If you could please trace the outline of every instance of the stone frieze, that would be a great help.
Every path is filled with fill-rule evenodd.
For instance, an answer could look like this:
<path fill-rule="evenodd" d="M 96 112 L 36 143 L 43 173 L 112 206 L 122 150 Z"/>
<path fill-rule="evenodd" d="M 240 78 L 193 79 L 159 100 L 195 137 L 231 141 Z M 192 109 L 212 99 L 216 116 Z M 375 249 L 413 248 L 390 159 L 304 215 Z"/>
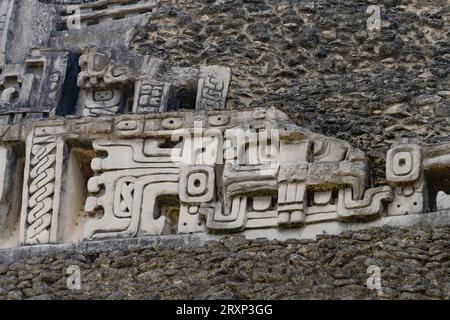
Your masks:
<path fill-rule="evenodd" d="M 17 171 L 4 169 L 13 166 L 10 148 L 24 148 L 26 162 L 18 173 L 23 175 L 22 206 L 12 211 L 13 197 L 1 197 L 2 232 L 8 236 L 15 227 L 21 231 L 15 243 L 23 245 L 180 234 L 205 233 L 216 234 L 240 232 L 251 229 L 301 229 L 304 225 L 330 221 L 366 223 L 387 216 L 416 214 L 449 209 L 445 184 L 441 189 L 426 187 L 429 177 L 450 164 L 449 143 L 431 146 L 402 141 L 392 147 L 386 156 L 386 186 L 371 187 L 368 161 L 363 152 L 344 141 L 311 132 L 292 123 L 286 114 L 275 108 L 238 111 L 186 111 L 92 117 L 59 117 L 3 126 L 1 141 L 2 181 L 10 181 Z"/>

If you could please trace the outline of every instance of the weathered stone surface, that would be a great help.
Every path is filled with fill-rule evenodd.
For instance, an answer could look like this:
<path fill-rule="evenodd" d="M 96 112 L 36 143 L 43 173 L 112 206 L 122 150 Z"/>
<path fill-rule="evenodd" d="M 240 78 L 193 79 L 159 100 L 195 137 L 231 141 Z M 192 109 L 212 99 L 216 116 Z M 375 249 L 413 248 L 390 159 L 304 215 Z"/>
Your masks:
<path fill-rule="evenodd" d="M 20 247 L 3 253 L 10 256 L 6 267 L 0 269 L 0 297 L 10 299 L 44 299 L 85 297 L 109 299 L 183 297 L 220 298 L 291 297 L 388 298 L 448 298 L 448 230 L 441 224 L 433 224 L 450 210 L 450 174 L 449 5 L 447 1 L 382 1 L 376 2 L 241 0 L 212 1 L 96 0 L 1 0 L 0 11 L 0 248 Z M 156 253 L 150 248 L 126 248 L 126 241 L 101 256 L 89 249 L 94 239 L 125 238 L 145 244 L 142 236 L 185 235 L 174 242 L 184 243 L 191 233 L 213 238 L 216 233 L 240 233 L 273 240 L 246 240 L 238 236 L 197 247 L 180 249 L 186 263 L 177 261 L 170 246 Z M 374 265 L 382 267 L 385 290 L 367 293 L 360 270 Z M 82 292 L 67 292 L 64 269 L 71 265 L 80 267 L 87 286 Z M 61 247 L 37 246 L 34 252 L 44 252 L 28 259 L 15 255 L 22 245 L 82 242 L 71 251 L 55 253 Z M 287 239 L 293 233 L 297 239 L 318 237 L 317 243 Z M 300 276 L 289 269 L 289 264 L 303 268 Z M 362 228 L 382 226 L 380 234 Z M 180 271 L 197 275 L 188 280 Z M 392 229 L 385 226 L 410 226 L 406 229 Z"/>
<path fill-rule="evenodd" d="M 436 174 L 445 175 L 450 163 L 449 144 L 423 145 L 407 141 L 396 144 L 388 151 L 386 173 L 390 186 L 368 188 L 369 175 L 367 159 L 362 152 L 343 141 L 313 133 L 292 123 L 287 115 L 274 108 L 268 109 L 259 108 L 247 111 L 191 111 L 153 115 L 125 115 L 109 121 L 108 117 L 83 119 L 73 118 L 45 120 L 19 126 L 21 134 L 26 140 L 26 158 L 20 233 L 20 244 L 35 244 L 65 242 L 106 238 L 222 231 L 229 232 L 266 228 L 300 228 L 304 225 L 327 221 L 343 221 L 377 219 L 384 215 L 422 214 L 426 211 L 443 210 L 438 193 L 448 187 L 446 180 L 426 186 Z M 245 127 L 247 122 L 254 122 L 250 128 Z M 182 137 L 182 142 L 170 144 Z M 84 204 L 84 209 L 76 209 L 80 204 Z M 61 207 L 69 208 L 62 213 Z"/>
<path fill-rule="evenodd" d="M 149 246 L 141 245 L 125 248 L 103 247 L 87 250 L 80 245 L 69 250 L 35 253 L 33 258 L 16 258 L 16 262 L 0 264 L 0 274 L 11 269 L 7 276 L 0 276 L 0 285 L 8 291 L 0 291 L 0 299 L 212 299 L 424 299 L 450 299 L 448 280 L 450 273 L 450 266 L 445 264 L 449 256 L 437 253 L 449 251 L 450 231 L 449 227 L 408 229 L 383 227 L 359 231 L 347 232 L 339 236 L 329 236 L 307 241 L 293 240 L 285 241 L 249 240 L 233 237 L 227 237 L 219 241 L 210 241 L 202 247 L 188 245 L 175 247 L 167 246 Z M 66 285 L 67 277 L 65 270 L 69 264 L 78 264 L 81 268 L 81 290 L 69 290 Z M 381 292 L 367 289 L 366 282 L 369 275 L 366 271 L 369 265 L 377 265 L 381 270 Z M 46 260 L 27 273 L 29 280 L 20 280 L 19 264 L 24 265 L 39 257 Z M 423 241 L 432 237 L 439 237 L 441 241 L 432 243 Z"/>

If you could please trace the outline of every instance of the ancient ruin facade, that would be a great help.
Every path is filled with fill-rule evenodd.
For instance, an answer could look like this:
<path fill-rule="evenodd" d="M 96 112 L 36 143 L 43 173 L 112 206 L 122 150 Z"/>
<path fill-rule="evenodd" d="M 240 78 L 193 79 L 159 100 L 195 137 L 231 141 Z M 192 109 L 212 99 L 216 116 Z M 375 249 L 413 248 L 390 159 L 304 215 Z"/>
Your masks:
<path fill-rule="evenodd" d="M 369 161 L 364 152 L 345 141 L 313 132 L 296 124 L 287 114 L 275 107 L 234 110 L 227 105 L 227 95 L 233 88 L 233 69 L 225 65 L 177 66 L 158 57 L 132 52 L 125 45 L 133 26 L 149 17 L 158 7 L 157 1 L 75 1 L 1 0 L 0 5 L 2 20 L 0 51 L 0 248 L 149 236 L 205 234 L 216 235 L 245 232 L 256 228 L 263 237 L 266 229 L 275 232 L 302 230 L 306 225 L 328 222 L 363 224 L 392 216 L 427 215 L 450 209 L 450 142 L 430 145 L 411 139 L 398 140 L 386 154 L 385 184 L 374 186 Z M 116 36 L 106 38 L 102 33 L 111 25 Z M 31 25 L 46 26 L 37 38 Z M 440 182 L 433 178 L 442 175 Z"/>

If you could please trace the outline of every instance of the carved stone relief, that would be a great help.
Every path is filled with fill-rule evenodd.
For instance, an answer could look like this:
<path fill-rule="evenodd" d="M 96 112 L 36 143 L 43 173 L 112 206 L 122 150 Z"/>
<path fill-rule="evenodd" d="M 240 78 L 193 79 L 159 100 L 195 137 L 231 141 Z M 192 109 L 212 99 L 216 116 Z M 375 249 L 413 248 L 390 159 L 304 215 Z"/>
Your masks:
<path fill-rule="evenodd" d="M 427 187 L 427 181 L 438 173 L 443 176 L 442 168 L 450 168 L 450 143 L 429 146 L 417 144 L 412 141 L 400 141 L 387 153 L 386 174 L 389 186 L 371 187 L 367 159 L 363 153 L 346 142 L 310 132 L 293 124 L 285 114 L 275 108 L 266 110 L 230 111 L 194 111 L 120 115 L 115 117 L 79 118 L 39 121 L 34 124 L 18 125 L 4 125 L 3 141 L 14 144 L 26 137 L 26 155 L 20 224 L 20 243 L 27 245 L 59 242 L 69 238 L 73 241 L 196 233 L 226 233 L 265 228 L 301 228 L 306 224 L 337 221 L 348 222 L 374 220 L 385 216 L 412 214 L 449 209 L 448 200 L 450 186 L 446 177 L 436 188 Z M 86 193 L 76 193 L 76 199 L 86 199 L 80 214 L 75 210 L 62 210 L 71 178 L 77 176 L 77 184 L 86 183 Z M 63 170 L 74 145 L 79 154 L 96 154 L 83 161 L 86 165 L 71 165 L 72 174 L 64 177 Z M 2 178 L 7 177 L 12 160 L 8 147 L 0 147 Z M 8 199 L 2 197 L 0 218 L 3 230 L 10 229 L 12 216 L 7 214 Z M 74 237 L 60 236 L 61 230 L 71 230 L 70 223 L 82 224 L 76 227 L 84 233 Z M 80 220 L 65 217 L 68 211 L 88 217 Z M 86 73 L 86 84 L 94 80 L 95 73 Z M 81 174 L 73 174 L 73 170 L 83 170 Z"/>
<path fill-rule="evenodd" d="M 215 66 L 202 66 L 198 68 L 181 68 L 167 65 L 160 59 L 136 55 L 120 50 L 100 49 L 96 47 L 86 47 L 79 58 L 68 50 L 33 48 L 22 63 L 14 65 L 5 65 L 0 76 L 0 124 L 17 124 L 24 120 L 76 114 L 91 117 L 131 113 L 150 113 L 172 111 L 183 109 L 212 110 L 224 109 L 231 76 L 231 68 Z"/>
<path fill-rule="evenodd" d="M 0 82 L 0 88 L 1 92 L 0 99 L 0 106 L 1 110 L 5 113 L 13 108 L 18 105 L 18 101 L 19 95 L 21 88 L 22 82 L 20 68 L 17 66 L 9 66 L 4 69 L 1 75 Z M 1 116 L 2 124 L 9 125 L 9 115 L 7 114 Z"/>
<path fill-rule="evenodd" d="M 433 145 L 421 145 L 408 141 L 396 143 L 388 152 L 386 159 L 386 177 L 389 183 L 393 188 L 395 195 L 394 201 L 390 204 L 388 209 L 389 215 L 396 215 L 419 214 L 433 209 L 444 210 L 447 206 L 447 201 L 446 192 L 449 193 L 450 187 L 448 170 L 450 163 L 449 143 Z M 440 179 L 434 179 L 433 186 L 428 185 L 427 176 L 432 174 L 437 171 Z"/>
<path fill-rule="evenodd" d="M 201 67 L 200 71 L 197 98 L 197 102 L 196 109 L 201 110 L 218 110 L 225 109 L 225 102 L 230 82 L 230 69 L 225 67 Z"/>
<path fill-rule="evenodd" d="M 165 81 L 157 80 L 159 70 L 162 67 L 163 61 L 159 59 L 151 58 L 153 59 L 146 58 L 142 67 L 140 76 L 135 86 L 135 97 L 134 101 L 133 112 L 139 113 L 158 112 L 163 112 L 167 110 L 167 106 L 171 84 Z"/>
<path fill-rule="evenodd" d="M 288 116 L 274 108 L 227 112 L 226 102 L 231 83 L 231 69 L 225 66 L 209 65 L 181 67 L 155 57 L 141 55 L 130 51 L 128 42 L 139 19 L 149 18 L 159 5 L 157 0 L 25 1 L 43 9 L 36 14 L 18 0 L 1 0 L 0 6 L 0 246 L 12 239 L 4 236 L 19 227 L 18 244 L 29 245 L 74 241 L 176 234 L 244 232 L 249 229 L 272 229 L 275 233 L 287 228 L 299 230 L 308 224 L 364 222 L 384 217 L 450 210 L 450 143 L 427 145 L 405 140 L 394 144 L 386 156 L 386 185 L 374 187 L 371 182 L 368 160 L 363 152 L 344 141 L 311 132 L 290 121 Z M 12 34 L 16 11 L 30 20 L 30 30 L 38 24 L 43 26 L 42 35 L 34 42 L 34 29 L 21 39 L 21 34 Z M 9 59 L 7 41 L 12 37 L 18 44 L 13 46 L 14 60 Z M 23 190 L 16 190 L 10 181 L 20 181 Z M 115 37 L 103 37 L 105 27 Z M 21 31 L 25 19 L 19 19 Z M 76 28 L 77 18 L 82 29 Z M 69 203 L 74 207 L 63 209 Z"/>
<path fill-rule="evenodd" d="M 58 242 L 58 221 L 65 135 L 69 135 L 71 141 L 92 144 L 97 155 L 92 162 L 93 175 L 87 183 L 88 197 L 84 209 L 92 217 L 83 230 L 85 239 L 200 232 L 227 232 L 258 228 L 288 228 L 326 221 L 346 221 L 354 219 L 375 219 L 383 215 L 406 215 L 447 209 L 450 185 L 444 184 L 435 190 L 428 187 L 427 176 L 450 162 L 446 146 L 423 146 L 410 142 L 402 142 L 393 146 L 386 156 L 386 176 L 389 186 L 371 188 L 367 160 L 364 154 L 345 142 L 315 134 L 296 126 L 277 110 L 255 110 L 236 113 L 223 111 L 231 79 L 231 69 L 221 66 L 201 66 L 197 68 L 183 68 L 167 65 L 163 60 L 97 48 L 86 48 L 79 58 L 79 74 L 74 66 L 76 59 L 68 50 L 32 49 L 23 64 L 5 66 L 2 70 L 0 85 L 0 121 L 5 130 L 5 138 L 21 129 L 28 136 L 21 222 L 21 243 L 26 244 Z M 77 100 L 76 114 L 99 119 L 70 119 L 67 130 L 57 126 L 20 127 L 22 120 L 75 113 L 74 106 L 69 103 Z M 131 113 L 136 113 L 109 120 L 103 117 Z M 84 12 L 100 3 L 84 4 Z M 181 109 L 191 109 L 196 111 L 170 113 Z M 73 88 L 75 75 L 80 92 Z M 50 134 L 44 132 L 45 128 L 56 131 Z"/>
<path fill-rule="evenodd" d="M 56 115 L 65 115 L 72 112 L 75 104 L 73 101 L 76 99 L 77 89 L 69 86 L 71 81 L 76 77 L 75 58 L 70 52 L 64 50 L 44 49 L 35 48 L 31 51 L 23 65 L 19 66 L 7 66 L 3 72 L 0 79 L 0 117 L 3 123 L 11 122 L 16 123 L 20 122 L 22 118 L 32 119 L 46 117 Z"/>
<path fill-rule="evenodd" d="M 78 104 L 78 108 L 83 116 L 113 115 L 120 112 L 123 113 L 127 105 L 125 91 L 129 81 L 132 79 L 131 72 L 127 66 L 114 63 L 109 57 L 104 54 L 90 52 L 81 56 L 79 60 L 81 71 L 78 76 L 78 85 L 81 90 Z"/>
<path fill-rule="evenodd" d="M 231 69 L 227 67 L 215 66 L 201 66 L 199 69 L 195 68 L 181 68 L 168 66 L 160 59 L 146 57 L 140 71 L 140 79 L 136 82 L 135 97 L 133 112 L 139 113 L 173 111 L 181 109 L 212 110 L 221 110 L 225 109 L 225 102 L 230 84 L 231 74 Z"/>
<path fill-rule="evenodd" d="M 60 208 L 61 184 L 61 180 L 64 146 L 64 142 L 59 134 L 62 133 L 63 128 L 59 126 L 46 126 L 44 127 L 35 127 L 29 135 L 26 148 L 26 160 L 24 176 L 24 182 L 20 231 L 20 242 L 23 244 L 36 244 L 55 243 L 57 240 L 57 225 Z"/>
<path fill-rule="evenodd" d="M 88 191 L 93 194 L 99 194 L 88 197 L 86 204 L 86 212 L 93 212 L 101 206 L 103 213 L 102 219 L 88 221 L 85 230 L 85 238 L 101 238 L 112 235 L 116 237 L 131 237 L 139 234 L 146 235 L 159 235 L 170 226 L 172 222 L 160 212 L 155 212 L 158 198 L 162 196 L 177 195 L 179 178 L 179 164 L 171 162 L 171 150 L 159 147 L 162 141 L 155 139 L 141 140 L 122 140 L 98 142 L 94 144 L 94 150 L 107 152 L 106 158 L 95 158 L 92 162 L 92 168 L 97 174 L 88 181 Z"/>
<path fill-rule="evenodd" d="M 445 210 L 449 210 L 450 208 L 450 195 L 445 193 L 444 191 L 439 191 L 436 198 L 436 206 L 438 211 Z"/>
<path fill-rule="evenodd" d="M 199 69 L 193 68 L 179 68 L 166 65 L 162 60 L 156 58 L 131 56 L 126 59 L 122 58 L 117 60 L 130 60 L 134 62 L 119 63 L 104 53 L 97 52 L 92 49 L 86 49 L 85 53 L 81 56 L 79 62 L 81 69 L 78 79 L 78 85 L 81 90 L 78 101 L 78 114 L 85 116 L 111 115 L 130 112 L 139 113 L 146 113 L 172 111 L 182 109 L 215 110 L 225 109 L 225 102 L 231 78 L 231 69 L 226 67 L 212 66 L 203 66 Z"/>
<path fill-rule="evenodd" d="M 424 196 L 426 189 L 422 168 L 422 153 L 418 145 L 400 144 L 395 146 L 387 152 L 386 165 L 386 179 L 392 184 L 396 196 L 394 201 L 389 206 L 389 215 L 399 215 L 419 213 L 423 212 Z"/>

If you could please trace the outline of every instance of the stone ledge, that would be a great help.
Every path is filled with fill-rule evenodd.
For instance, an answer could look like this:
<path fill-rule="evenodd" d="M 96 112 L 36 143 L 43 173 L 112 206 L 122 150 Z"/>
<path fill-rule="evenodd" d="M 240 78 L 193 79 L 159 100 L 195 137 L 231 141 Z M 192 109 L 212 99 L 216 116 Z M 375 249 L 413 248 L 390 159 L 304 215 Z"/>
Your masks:
<path fill-rule="evenodd" d="M 200 234 L 142 237 L 127 239 L 115 239 L 99 241 L 94 241 L 66 244 L 62 244 L 27 246 L 0 250 L 0 263 L 10 263 L 19 259 L 37 254 L 52 254 L 67 251 L 75 251 L 85 253 L 94 253 L 103 252 L 109 250 L 130 250 L 136 248 L 143 248 L 159 246 L 177 247 L 186 246 L 198 247 L 203 245 L 208 241 L 217 241 L 226 237 L 230 237 L 230 234 L 226 235 L 212 235 L 211 234 Z M 432 228 L 446 226 L 450 225 L 450 210 L 431 213 L 385 217 L 376 221 L 360 223 L 326 222 L 308 225 L 300 229 L 267 229 L 247 230 L 235 236 L 243 236 L 248 239 L 259 239 L 263 238 L 271 240 L 304 239 L 314 239 L 320 235 L 337 235 L 347 231 L 355 231 L 385 226 L 397 228 Z"/>

